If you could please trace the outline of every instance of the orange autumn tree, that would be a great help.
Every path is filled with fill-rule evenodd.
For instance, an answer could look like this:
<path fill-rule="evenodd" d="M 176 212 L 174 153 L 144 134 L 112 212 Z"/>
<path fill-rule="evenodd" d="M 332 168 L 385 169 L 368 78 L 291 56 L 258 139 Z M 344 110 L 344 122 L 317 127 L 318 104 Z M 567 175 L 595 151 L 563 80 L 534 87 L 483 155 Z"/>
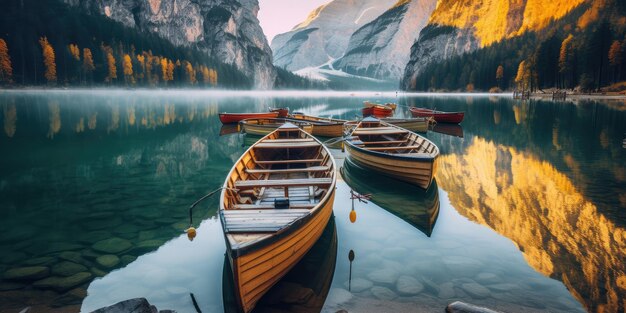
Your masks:
<path fill-rule="evenodd" d="M 130 55 L 126 54 L 125 54 L 123 58 L 123 72 L 125 80 L 126 83 L 130 82 L 131 84 L 135 83 L 133 75 L 133 71 L 132 62 Z"/>
<path fill-rule="evenodd" d="M 210 69 L 209 72 L 210 81 L 211 85 L 216 86 L 218 82 L 218 72 L 214 69 Z"/>
<path fill-rule="evenodd" d="M 168 62 L 167 58 L 162 58 L 160 61 L 161 71 L 162 75 L 162 79 L 165 84 L 167 84 L 168 78 L 167 69 L 168 71 Z"/>
<path fill-rule="evenodd" d="M 55 53 L 53 48 L 49 42 L 48 43 L 47 37 L 43 36 L 45 37 L 40 37 L 39 42 L 42 48 L 42 52 L 44 61 L 44 64 L 46 69 L 44 75 L 47 81 L 50 83 L 56 82 L 57 78 L 56 66 L 55 59 Z"/>
<path fill-rule="evenodd" d="M 91 50 L 88 48 L 84 48 L 83 51 L 83 69 L 86 78 L 87 74 L 91 74 L 95 69 L 95 67 Z"/>
<path fill-rule="evenodd" d="M 137 54 L 136 57 L 138 63 L 141 70 L 141 73 L 136 73 L 137 78 L 143 81 L 145 76 L 145 56 L 141 54 Z"/>
<path fill-rule="evenodd" d="M 611 45 L 608 53 L 609 63 L 613 70 L 614 79 L 613 80 L 614 82 L 618 80 L 620 75 L 619 74 L 619 69 L 622 62 L 622 49 L 621 45 L 619 41 L 615 40 Z"/>
<path fill-rule="evenodd" d="M 69 44 L 68 47 L 71 57 L 77 61 L 80 61 L 80 51 L 79 47 L 75 44 Z"/>
<path fill-rule="evenodd" d="M 184 61 L 184 68 L 187 74 L 187 77 L 190 84 L 193 85 L 196 83 L 196 76 L 195 72 L 191 63 L 187 61 Z"/>
<path fill-rule="evenodd" d="M 4 39 L 0 38 L 0 82 L 5 82 L 10 83 L 12 80 L 12 65 L 9 53 L 8 52 L 8 47 Z"/>
<path fill-rule="evenodd" d="M 558 66 L 559 64 L 559 71 L 563 76 L 565 87 L 569 87 L 569 86 L 573 80 L 572 74 L 573 60 L 573 35 L 569 34 L 563 41 L 560 48 Z"/>
<path fill-rule="evenodd" d="M 102 45 L 101 47 L 105 55 L 108 70 L 108 74 L 105 78 L 105 82 L 112 82 L 112 80 L 117 78 L 117 73 L 116 60 L 114 56 L 113 57 L 113 52 L 112 48 L 108 46 Z"/>

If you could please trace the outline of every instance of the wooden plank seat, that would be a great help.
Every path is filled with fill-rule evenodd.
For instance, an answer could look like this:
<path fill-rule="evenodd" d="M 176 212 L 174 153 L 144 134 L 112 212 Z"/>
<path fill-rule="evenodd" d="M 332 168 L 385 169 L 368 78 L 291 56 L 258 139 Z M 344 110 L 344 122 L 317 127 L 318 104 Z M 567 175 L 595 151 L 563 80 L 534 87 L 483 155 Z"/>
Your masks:
<path fill-rule="evenodd" d="M 383 127 L 379 128 L 371 128 L 373 129 L 360 128 L 356 130 L 351 134 L 354 135 L 358 136 L 363 135 L 377 135 L 396 134 L 405 134 L 408 132 L 407 131 L 399 129 L 393 128 L 386 128 L 388 127 L 382 128 Z"/>
<path fill-rule="evenodd" d="M 283 210 L 223 210 L 225 224 L 224 228 L 227 233 L 252 233 L 275 232 L 283 228 L 298 219 L 310 213 L 310 211 L 305 209 L 287 209 Z"/>
<path fill-rule="evenodd" d="M 285 164 L 289 164 L 306 163 L 320 163 L 324 161 L 324 159 L 293 159 L 291 160 L 275 160 L 277 161 L 271 160 L 264 160 L 262 161 L 256 160 L 255 163 L 262 165 Z"/>
<path fill-rule="evenodd" d="M 237 204 L 233 206 L 233 210 L 271 210 L 275 209 L 274 203 L 250 204 Z M 287 210 L 291 212 L 291 211 L 303 209 L 310 209 L 316 206 L 318 203 L 290 203 L 289 209 L 282 209 L 277 211 L 283 211 Z"/>
<path fill-rule="evenodd" d="M 422 146 L 396 146 L 392 147 L 366 147 L 363 149 L 375 151 L 394 150 L 404 150 L 417 149 L 421 147 Z"/>
<path fill-rule="evenodd" d="M 276 143 L 263 141 L 263 142 L 258 143 L 253 147 L 258 148 L 266 149 L 287 148 L 303 148 L 318 147 L 321 145 L 320 144 L 314 141 L 306 142 L 290 143 L 286 143 L 282 142 Z"/>
<path fill-rule="evenodd" d="M 305 179 L 281 179 L 255 180 L 235 181 L 235 188 L 240 189 L 245 189 L 265 187 L 288 187 L 311 186 L 324 186 L 328 185 L 332 183 L 332 178 L 309 178 Z"/>
<path fill-rule="evenodd" d="M 311 142 L 315 142 L 315 140 L 311 138 L 296 138 L 292 139 L 266 139 L 261 142 L 268 143 L 294 143 Z"/>
<path fill-rule="evenodd" d="M 406 142 L 406 140 L 390 140 L 388 141 L 368 141 L 362 142 L 362 144 L 367 145 L 387 144 L 401 144 Z"/>
<path fill-rule="evenodd" d="M 246 169 L 245 171 L 250 174 L 265 174 L 269 173 L 272 174 L 289 173 L 312 172 L 322 172 L 327 171 L 331 168 L 327 166 L 313 166 L 311 167 L 304 168 L 282 169 Z"/>

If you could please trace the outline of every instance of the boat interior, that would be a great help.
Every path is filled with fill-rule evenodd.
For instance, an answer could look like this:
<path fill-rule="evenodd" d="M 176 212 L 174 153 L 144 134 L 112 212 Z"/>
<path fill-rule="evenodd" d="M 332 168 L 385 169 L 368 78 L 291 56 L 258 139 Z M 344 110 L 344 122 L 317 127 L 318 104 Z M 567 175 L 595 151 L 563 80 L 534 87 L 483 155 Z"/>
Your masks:
<path fill-rule="evenodd" d="M 258 142 L 242 156 L 231 172 L 222 201 L 224 206 L 223 215 L 224 228 L 233 248 L 279 231 L 299 219 L 311 213 L 330 191 L 335 173 L 333 159 L 321 143 L 292 124 L 286 123 L 275 131 Z"/>
<path fill-rule="evenodd" d="M 297 120 L 306 121 L 315 125 L 339 124 L 343 124 L 347 122 L 346 120 L 335 119 L 331 118 L 327 118 L 312 116 L 296 113 L 292 114 L 290 117 Z"/>
<path fill-rule="evenodd" d="M 422 137 L 417 135 L 402 128 L 391 125 L 374 118 L 364 118 L 356 127 L 348 139 L 351 144 L 356 146 L 365 150 L 401 155 L 413 156 L 421 154 L 433 156 L 438 152 L 436 145 Z"/>

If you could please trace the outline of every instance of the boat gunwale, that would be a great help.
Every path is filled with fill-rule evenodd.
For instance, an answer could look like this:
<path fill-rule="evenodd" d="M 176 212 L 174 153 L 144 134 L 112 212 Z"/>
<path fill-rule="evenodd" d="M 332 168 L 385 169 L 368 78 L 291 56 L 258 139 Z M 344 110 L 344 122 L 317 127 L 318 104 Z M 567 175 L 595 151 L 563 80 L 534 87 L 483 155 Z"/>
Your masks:
<path fill-rule="evenodd" d="M 441 111 L 430 109 L 422 108 L 412 107 L 408 109 L 412 112 L 428 114 L 444 115 L 465 114 L 465 111 L 455 111 L 451 112 L 445 111 Z"/>
<path fill-rule="evenodd" d="M 247 154 L 259 143 L 274 133 L 274 131 L 258 140 L 255 144 L 251 145 L 240 157 L 234 164 L 226 177 L 220 197 L 220 205 L 218 214 L 221 222 L 228 253 L 233 260 L 241 256 L 263 248 L 274 243 L 279 240 L 289 235 L 298 229 L 298 226 L 312 219 L 322 211 L 321 209 L 327 205 L 329 200 L 335 192 L 336 180 L 336 163 L 331 153 L 326 146 L 311 134 L 299 128 L 295 128 L 304 133 L 317 142 L 327 153 L 332 166 L 329 170 L 331 173 L 332 181 L 328 188 L 328 192 L 324 196 L 315 206 L 309 210 L 309 213 L 301 217 L 286 225 L 279 230 L 245 244 L 237 247 L 233 247 L 228 238 L 228 234 L 224 228 L 225 222 L 224 211 L 226 210 L 224 206 L 224 199 L 229 179 L 232 175 L 236 167 Z"/>

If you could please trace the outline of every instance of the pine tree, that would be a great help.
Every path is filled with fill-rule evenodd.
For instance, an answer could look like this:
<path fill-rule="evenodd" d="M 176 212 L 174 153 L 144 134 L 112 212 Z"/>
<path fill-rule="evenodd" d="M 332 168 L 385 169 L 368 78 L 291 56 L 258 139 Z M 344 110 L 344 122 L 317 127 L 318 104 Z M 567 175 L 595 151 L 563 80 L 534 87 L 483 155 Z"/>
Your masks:
<path fill-rule="evenodd" d="M 69 44 L 68 47 L 70 54 L 76 61 L 80 61 L 80 51 L 79 47 L 75 44 Z"/>
<path fill-rule="evenodd" d="M 12 75 L 13 71 L 10 56 L 8 52 L 8 47 L 4 39 L 0 38 L 0 82 L 12 83 Z"/>
<path fill-rule="evenodd" d="M 55 53 L 53 48 L 48 41 L 46 37 L 40 37 L 39 42 L 42 48 L 42 52 L 44 61 L 45 68 L 46 68 L 44 76 L 49 83 L 54 83 L 57 79 L 57 75 L 55 57 Z"/>
<path fill-rule="evenodd" d="M 167 58 L 162 58 L 160 61 L 162 75 L 162 79 L 165 84 L 167 84 L 168 78 L 168 62 Z"/>
<path fill-rule="evenodd" d="M 117 71 L 116 60 L 113 54 L 113 50 L 111 47 L 102 45 L 102 49 L 105 55 L 106 62 L 107 66 L 107 75 L 105 78 L 105 82 L 111 83 L 113 80 L 117 78 Z"/>
<path fill-rule="evenodd" d="M 619 41 L 615 40 L 611 45 L 608 54 L 609 63 L 613 70 L 614 82 L 618 80 L 620 75 L 619 74 L 619 70 L 621 65 L 622 59 L 622 50 L 621 45 Z"/>
<path fill-rule="evenodd" d="M 496 79 L 498 83 L 498 88 L 502 89 L 502 82 L 504 75 L 504 67 L 501 65 L 500 64 L 497 68 L 496 73 Z"/>
<path fill-rule="evenodd" d="M 563 79 L 566 88 L 571 87 L 572 81 L 572 69 L 573 53 L 573 49 L 572 45 L 573 35 L 569 34 L 562 42 L 560 49 L 559 58 L 559 71 L 563 77 Z"/>
<path fill-rule="evenodd" d="M 518 67 L 518 71 L 516 76 L 515 81 L 518 85 L 518 89 L 519 88 L 523 91 L 524 91 L 530 88 L 532 75 L 529 62 L 525 60 L 524 60 L 522 61 L 521 61 Z"/>
<path fill-rule="evenodd" d="M 95 69 L 95 67 L 91 50 L 88 48 L 84 48 L 83 51 L 83 66 L 82 66 L 85 77 L 86 78 L 88 74 L 92 74 Z"/>
<path fill-rule="evenodd" d="M 191 63 L 187 61 L 184 61 L 185 66 L 184 67 L 187 74 L 187 77 L 190 84 L 193 85 L 196 83 L 196 77 L 195 72 Z"/>

